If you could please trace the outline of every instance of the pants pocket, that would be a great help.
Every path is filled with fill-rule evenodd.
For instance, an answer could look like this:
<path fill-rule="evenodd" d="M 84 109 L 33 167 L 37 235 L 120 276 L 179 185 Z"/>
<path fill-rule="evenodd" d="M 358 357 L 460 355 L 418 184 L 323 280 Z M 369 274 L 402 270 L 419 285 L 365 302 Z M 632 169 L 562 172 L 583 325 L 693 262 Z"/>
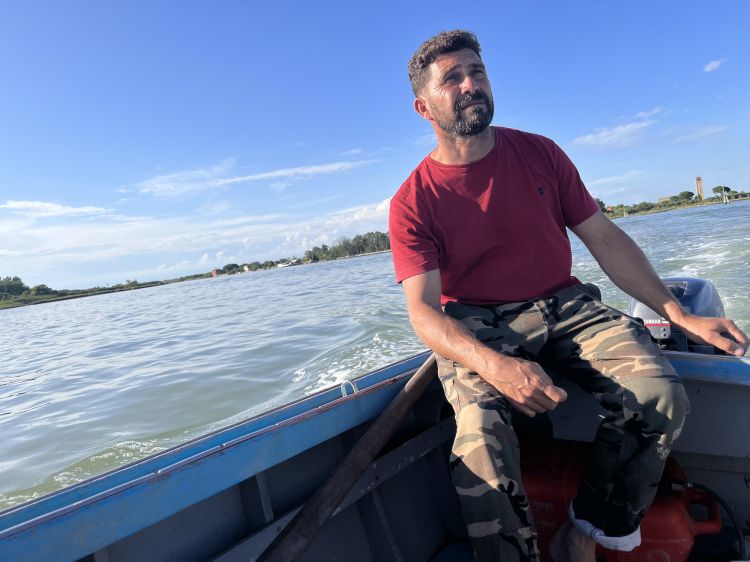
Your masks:
<path fill-rule="evenodd" d="M 438 376 L 444 391 L 445 397 L 454 410 L 455 414 L 459 413 L 461 409 L 461 403 L 458 391 L 455 385 L 457 370 L 457 366 L 455 362 L 438 356 L 437 367 L 438 365 Z"/>

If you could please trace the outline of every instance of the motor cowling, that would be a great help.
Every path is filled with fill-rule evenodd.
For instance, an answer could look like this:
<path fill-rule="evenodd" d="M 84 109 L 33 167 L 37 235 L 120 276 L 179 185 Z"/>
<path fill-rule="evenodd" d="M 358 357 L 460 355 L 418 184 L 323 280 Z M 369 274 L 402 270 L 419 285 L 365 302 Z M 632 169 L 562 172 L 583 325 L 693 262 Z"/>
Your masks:
<path fill-rule="evenodd" d="M 683 277 L 669 277 L 661 279 L 686 311 L 697 316 L 712 317 L 724 317 L 725 313 L 722 301 L 714 285 L 709 281 L 701 278 Z M 712 346 L 697 343 L 688 339 L 682 331 L 644 304 L 631 297 L 627 311 L 628 315 L 641 320 L 649 330 L 653 339 L 664 349 L 679 351 L 688 351 L 707 354 L 724 353 Z"/>

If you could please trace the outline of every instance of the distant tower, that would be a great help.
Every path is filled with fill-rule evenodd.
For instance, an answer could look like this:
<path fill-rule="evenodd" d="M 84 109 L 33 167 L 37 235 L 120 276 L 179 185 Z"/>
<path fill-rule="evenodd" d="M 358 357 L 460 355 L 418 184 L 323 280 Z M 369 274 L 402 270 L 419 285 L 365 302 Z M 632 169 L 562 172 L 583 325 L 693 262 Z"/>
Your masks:
<path fill-rule="evenodd" d="M 701 176 L 697 176 L 695 179 L 696 189 L 696 194 L 699 199 L 702 200 L 704 199 L 703 182 Z"/>

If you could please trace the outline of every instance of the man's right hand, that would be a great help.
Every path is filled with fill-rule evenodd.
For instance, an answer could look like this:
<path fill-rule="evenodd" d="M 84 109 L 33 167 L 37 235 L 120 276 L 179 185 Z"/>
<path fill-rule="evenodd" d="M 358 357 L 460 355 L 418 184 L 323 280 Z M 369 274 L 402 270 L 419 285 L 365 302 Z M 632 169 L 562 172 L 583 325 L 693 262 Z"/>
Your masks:
<path fill-rule="evenodd" d="M 518 358 L 502 355 L 479 341 L 473 333 L 460 322 L 446 315 L 441 309 L 441 282 L 439 270 L 436 269 L 407 278 L 403 282 L 410 318 L 417 334 L 433 351 L 445 357 L 449 357 L 477 373 L 506 397 L 516 409 L 531 417 L 553 409 L 567 398 L 566 392 L 553 384 L 552 380 L 537 363 Z"/>
<path fill-rule="evenodd" d="M 550 411 L 567 398 L 566 391 L 554 385 L 552 380 L 538 363 L 519 358 L 503 356 L 494 361 L 488 372 L 480 373 L 481 376 L 507 398 L 513 406 L 521 412 L 531 417 L 539 413 Z"/>

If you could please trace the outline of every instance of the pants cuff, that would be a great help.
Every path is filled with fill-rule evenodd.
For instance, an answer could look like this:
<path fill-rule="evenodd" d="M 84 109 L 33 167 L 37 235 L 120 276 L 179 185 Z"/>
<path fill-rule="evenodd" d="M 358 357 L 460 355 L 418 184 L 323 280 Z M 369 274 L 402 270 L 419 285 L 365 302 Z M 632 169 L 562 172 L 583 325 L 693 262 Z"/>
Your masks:
<path fill-rule="evenodd" d="M 583 519 L 577 519 L 574 512 L 572 502 L 571 502 L 568 509 L 569 517 L 573 525 L 582 533 L 590 537 L 597 543 L 607 549 L 625 552 L 629 552 L 641 545 L 641 539 L 640 526 L 631 533 L 624 536 L 607 536 L 603 530 L 596 527 L 589 522 Z"/>

